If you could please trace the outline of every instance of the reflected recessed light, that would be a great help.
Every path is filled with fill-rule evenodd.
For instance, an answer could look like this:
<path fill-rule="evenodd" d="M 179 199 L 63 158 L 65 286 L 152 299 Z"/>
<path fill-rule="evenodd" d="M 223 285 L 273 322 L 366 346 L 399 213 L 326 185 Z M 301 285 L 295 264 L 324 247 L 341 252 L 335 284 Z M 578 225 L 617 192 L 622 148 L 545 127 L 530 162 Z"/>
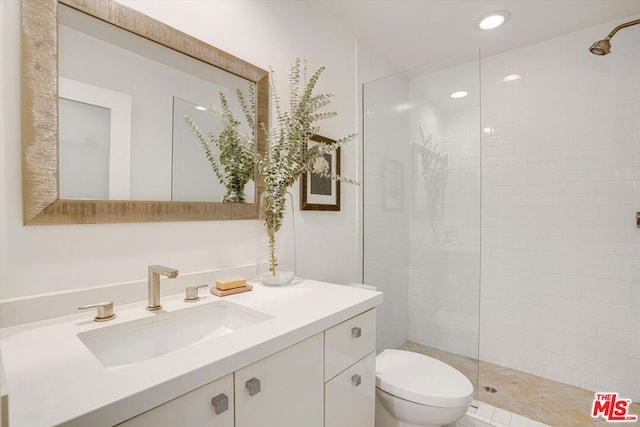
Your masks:
<path fill-rule="evenodd" d="M 207 108 L 202 106 L 196 106 L 195 109 L 201 111 L 207 111 Z"/>
<path fill-rule="evenodd" d="M 457 99 L 462 98 L 468 95 L 468 92 L 464 91 L 456 91 L 449 96 L 452 98 Z"/>
<path fill-rule="evenodd" d="M 517 74 L 513 74 L 502 77 L 502 81 L 505 83 L 513 82 L 521 79 L 522 77 L 521 75 Z"/>
<path fill-rule="evenodd" d="M 400 112 L 411 110 L 413 106 L 409 103 L 401 103 L 397 105 L 393 108 L 397 111 Z"/>
<path fill-rule="evenodd" d="M 492 127 L 484 127 L 482 130 L 483 134 L 486 135 L 492 135 L 494 132 L 494 128 Z"/>
<path fill-rule="evenodd" d="M 496 28 L 507 22 L 511 15 L 509 11 L 505 10 L 500 10 L 498 11 L 493 11 L 483 15 L 478 18 L 475 23 L 476 27 L 482 30 L 488 30 Z"/>

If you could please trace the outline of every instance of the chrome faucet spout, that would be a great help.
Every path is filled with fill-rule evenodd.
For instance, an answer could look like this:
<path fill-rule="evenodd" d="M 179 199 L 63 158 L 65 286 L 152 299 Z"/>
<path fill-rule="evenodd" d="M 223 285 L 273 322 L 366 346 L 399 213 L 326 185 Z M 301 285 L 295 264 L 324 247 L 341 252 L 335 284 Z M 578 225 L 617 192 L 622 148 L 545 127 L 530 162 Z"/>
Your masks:
<path fill-rule="evenodd" d="M 148 268 L 148 304 L 146 309 L 150 311 L 155 311 L 161 309 L 160 298 L 160 275 L 165 276 L 169 278 L 173 278 L 177 277 L 179 273 L 177 269 L 175 269 L 158 265 L 150 265 Z"/>

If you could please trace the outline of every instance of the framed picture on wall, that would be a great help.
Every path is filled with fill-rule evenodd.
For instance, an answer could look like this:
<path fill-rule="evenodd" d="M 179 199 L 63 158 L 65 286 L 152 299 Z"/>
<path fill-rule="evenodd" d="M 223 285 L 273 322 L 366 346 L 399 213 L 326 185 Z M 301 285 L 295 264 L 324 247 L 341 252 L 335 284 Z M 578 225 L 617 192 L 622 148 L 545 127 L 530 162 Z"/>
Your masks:
<path fill-rule="evenodd" d="M 340 182 L 323 177 L 313 173 L 302 174 L 300 183 L 301 199 L 301 210 L 332 211 L 340 211 Z M 324 155 L 330 167 L 330 174 L 340 174 L 340 148 L 337 148 L 334 152 Z M 317 135 L 314 135 L 310 140 L 308 144 L 309 148 L 318 143 L 333 144 L 337 141 Z"/>
<path fill-rule="evenodd" d="M 388 158 L 384 158 L 382 164 L 382 195 L 383 209 L 389 211 L 403 211 L 403 200 L 404 196 L 403 191 L 403 166 L 401 162 Z"/>

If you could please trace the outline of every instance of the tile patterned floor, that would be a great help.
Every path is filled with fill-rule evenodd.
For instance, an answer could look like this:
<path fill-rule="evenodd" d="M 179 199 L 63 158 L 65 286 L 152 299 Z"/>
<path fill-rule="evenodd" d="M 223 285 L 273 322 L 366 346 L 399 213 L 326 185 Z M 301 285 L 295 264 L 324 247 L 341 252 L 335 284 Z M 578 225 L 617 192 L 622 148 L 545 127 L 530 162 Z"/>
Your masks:
<path fill-rule="evenodd" d="M 409 341 L 403 345 L 402 349 L 425 354 L 443 361 L 456 368 L 468 377 L 480 391 L 478 395 L 479 401 L 496 407 L 551 426 L 570 427 L 598 427 L 615 425 L 600 419 L 591 418 L 590 413 L 594 396 L 594 392 L 573 386 L 482 361 L 479 362 L 480 376 L 480 384 L 476 384 L 476 362 L 470 358 L 420 345 Z M 634 401 L 629 412 L 640 417 L 640 403 Z M 484 390 L 485 385 L 497 388 L 497 393 L 491 393 Z M 640 421 L 636 423 L 616 423 L 623 426 L 640 425 Z"/>

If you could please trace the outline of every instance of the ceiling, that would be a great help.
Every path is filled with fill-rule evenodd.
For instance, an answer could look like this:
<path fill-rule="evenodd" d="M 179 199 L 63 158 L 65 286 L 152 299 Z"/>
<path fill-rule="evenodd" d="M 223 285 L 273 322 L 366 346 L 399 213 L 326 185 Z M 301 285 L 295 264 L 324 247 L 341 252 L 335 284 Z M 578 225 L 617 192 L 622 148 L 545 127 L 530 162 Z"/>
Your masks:
<path fill-rule="evenodd" d="M 355 32 L 359 39 L 385 59 L 396 71 L 406 70 L 463 52 L 472 52 L 480 46 L 483 57 L 537 42 L 588 27 L 622 18 L 640 14 L 640 0 L 313 0 Z M 477 30 L 473 24 L 479 16 L 494 10 L 510 10 L 511 19 L 500 28 L 488 31 Z"/>

